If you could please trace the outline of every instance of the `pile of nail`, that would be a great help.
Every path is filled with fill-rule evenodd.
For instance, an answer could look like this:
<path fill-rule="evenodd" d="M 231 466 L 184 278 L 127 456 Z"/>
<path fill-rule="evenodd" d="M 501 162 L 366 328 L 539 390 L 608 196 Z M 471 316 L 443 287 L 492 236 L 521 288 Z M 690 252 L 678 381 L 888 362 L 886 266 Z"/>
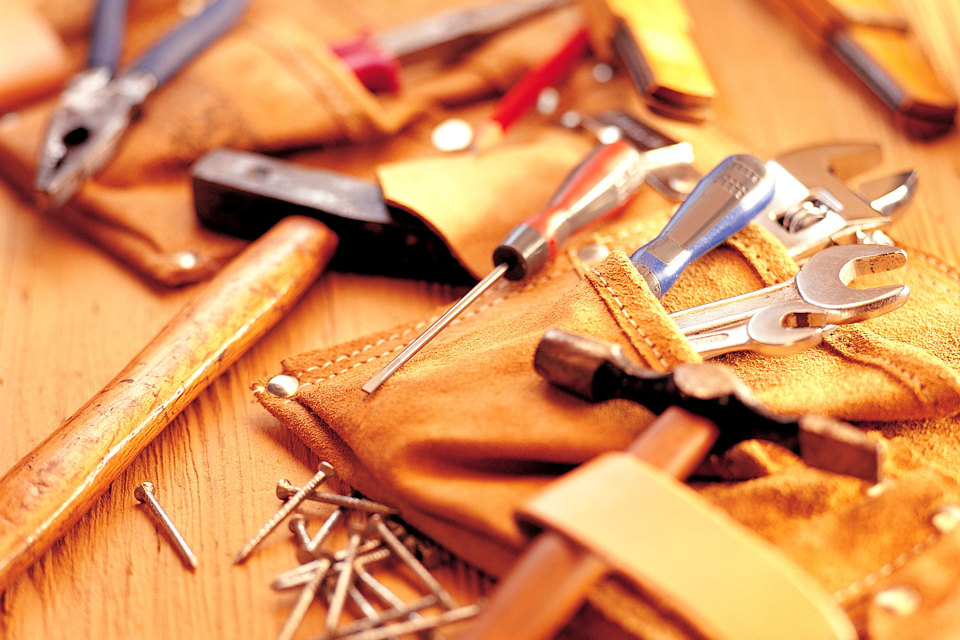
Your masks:
<path fill-rule="evenodd" d="M 235 563 L 244 562 L 269 533 L 286 520 L 295 540 L 300 565 L 277 576 L 270 586 L 279 591 L 299 588 L 300 592 L 286 621 L 278 635 L 278 640 L 290 640 L 298 630 L 312 604 L 323 600 L 326 605 L 323 632 L 314 636 L 313 640 L 373 640 L 398 638 L 407 634 L 430 632 L 432 638 L 440 638 L 437 628 L 473 617 L 479 612 L 479 605 L 460 606 L 428 569 L 449 563 L 453 559 L 445 550 L 401 523 L 393 508 L 361 497 L 317 490 L 320 484 L 336 476 L 334 469 L 324 461 L 316 475 L 300 488 L 280 479 L 276 495 L 285 502 L 281 508 L 238 553 Z M 423 595 L 413 599 L 404 599 L 377 577 L 378 570 L 405 574 Z M 310 534 L 308 517 L 297 510 L 306 501 L 333 505 L 333 511 L 326 515 L 316 533 Z M 338 549 L 330 548 L 331 534 L 339 527 L 346 536 L 346 545 Z"/>

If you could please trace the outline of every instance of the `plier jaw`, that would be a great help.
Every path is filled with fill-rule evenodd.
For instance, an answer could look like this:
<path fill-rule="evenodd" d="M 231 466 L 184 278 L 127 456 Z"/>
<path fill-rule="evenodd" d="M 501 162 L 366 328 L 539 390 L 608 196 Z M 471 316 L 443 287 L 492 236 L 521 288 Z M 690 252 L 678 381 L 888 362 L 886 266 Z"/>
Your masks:
<path fill-rule="evenodd" d="M 49 208 L 58 208 L 78 190 L 85 180 L 101 169 L 114 153 L 120 138 L 132 119 L 136 108 L 156 84 L 150 73 L 134 72 L 111 78 L 112 72 L 106 67 L 87 69 L 76 76 L 64 92 L 49 124 L 39 158 L 35 187 Z"/>

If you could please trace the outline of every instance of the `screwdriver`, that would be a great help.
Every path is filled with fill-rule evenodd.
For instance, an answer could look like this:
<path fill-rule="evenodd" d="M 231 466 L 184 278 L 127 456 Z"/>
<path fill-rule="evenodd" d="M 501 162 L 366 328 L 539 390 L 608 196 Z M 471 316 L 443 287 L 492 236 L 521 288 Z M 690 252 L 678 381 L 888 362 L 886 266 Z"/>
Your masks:
<path fill-rule="evenodd" d="M 688 143 L 681 143 L 642 152 L 625 140 L 620 139 L 597 147 L 574 169 L 545 207 L 512 230 L 493 252 L 494 269 L 388 364 L 361 387 L 371 394 L 480 296 L 503 278 L 521 280 L 536 272 L 555 256 L 559 245 L 575 232 L 618 211 L 643 184 L 648 171 L 673 164 L 693 162 L 693 151 Z"/>

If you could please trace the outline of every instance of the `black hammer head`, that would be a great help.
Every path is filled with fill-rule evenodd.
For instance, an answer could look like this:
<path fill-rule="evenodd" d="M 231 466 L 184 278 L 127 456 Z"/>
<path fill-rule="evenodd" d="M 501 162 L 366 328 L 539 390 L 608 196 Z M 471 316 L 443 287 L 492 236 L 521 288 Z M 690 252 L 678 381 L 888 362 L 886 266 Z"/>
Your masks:
<path fill-rule="evenodd" d="M 627 359 L 620 348 L 591 338 L 555 329 L 546 331 L 537 348 L 534 365 L 537 372 L 551 382 L 584 398 L 595 402 L 618 398 L 634 401 L 659 414 L 670 406 L 676 406 L 714 421 L 721 433 L 713 451 L 721 453 L 742 440 L 764 439 L 784 446 L 795 452 L 810 466 L 875 482 L 881 478 L 882 452 L 880 443 L 869 438 L 853 426 L 827 417 L 810 415 L 797 419 L 776 414 L 764 408 L 730 368 L 714 363 L 682 364 L 669 373 L 659 373 L 646 370 Z"/>

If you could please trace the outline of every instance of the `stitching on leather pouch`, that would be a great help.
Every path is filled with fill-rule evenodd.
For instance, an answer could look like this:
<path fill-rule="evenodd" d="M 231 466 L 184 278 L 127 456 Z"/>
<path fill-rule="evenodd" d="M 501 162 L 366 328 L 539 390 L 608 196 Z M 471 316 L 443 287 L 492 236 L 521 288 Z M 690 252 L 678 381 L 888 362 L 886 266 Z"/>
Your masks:
<path fill-rule="evenodd" d="M 960 271 L 948 264 L 935 257 L 910 248 L 911 256 L 919 257 L 923 261 L 929 264 L 951 278 L 960 282 Z"/>
<path fill-rule="evenodd" d="M 307 373 L 322 369 L 333 364 L 346 360 L 387 342 L 399 338 L 419 329 L 434 321 L 438 316 L 422 321 L 411 327 L 375 342 L 367 344 L 349 353 L 342 354 L 322 364 L 312 366 L 300 371 L 286 373 L 300 380 Z M 571 266 L 557 268 L 550 272 L 505 295 L 495 299 L 482 306 L 467 312 L 455 320 L 450 324 L 455 324 L 481 313 L 505 300 L 519 295 L 532 288 L 566 273 Z M 393 348 L 370 358 L 359 361 L 332 374 L 300 385 L 299 389 L 325 381 L 343 374 L 357 367 L 399 351 L 406 347 L 408 343 L 400 343 Z M 261 384 L 253 388 L 254 393 L 261 393 L 266 389 Z M 287 402 L 295 400 L 295 395 L 281 400 Z"/>
<path fill-rule="evenodd" d="M 618 297 L 600 273 L 595 269 L 591 269 L 591 271 L 613 298 L 623 315 L 628 321 L 638 332 L 657 358 L 659 362 L 665 369 L 670 367 L 665 360 L 657 347 L 649 337 L 640 327 L 636 321 L 632 318 Z"/>
<path fill-rule="evenodd" d="M 872 587 L 880 580 L 891 575 L 895 571 L 903 567 L 911 560 L 927 550 L 943 536 L 941 532 L 933 532 L 929 536 L 895 558 L 862 578 L 844 588 L 834 592 L 833 597 L 841 604 L 848 602 L 862 594 L 864 590 Z"/>

